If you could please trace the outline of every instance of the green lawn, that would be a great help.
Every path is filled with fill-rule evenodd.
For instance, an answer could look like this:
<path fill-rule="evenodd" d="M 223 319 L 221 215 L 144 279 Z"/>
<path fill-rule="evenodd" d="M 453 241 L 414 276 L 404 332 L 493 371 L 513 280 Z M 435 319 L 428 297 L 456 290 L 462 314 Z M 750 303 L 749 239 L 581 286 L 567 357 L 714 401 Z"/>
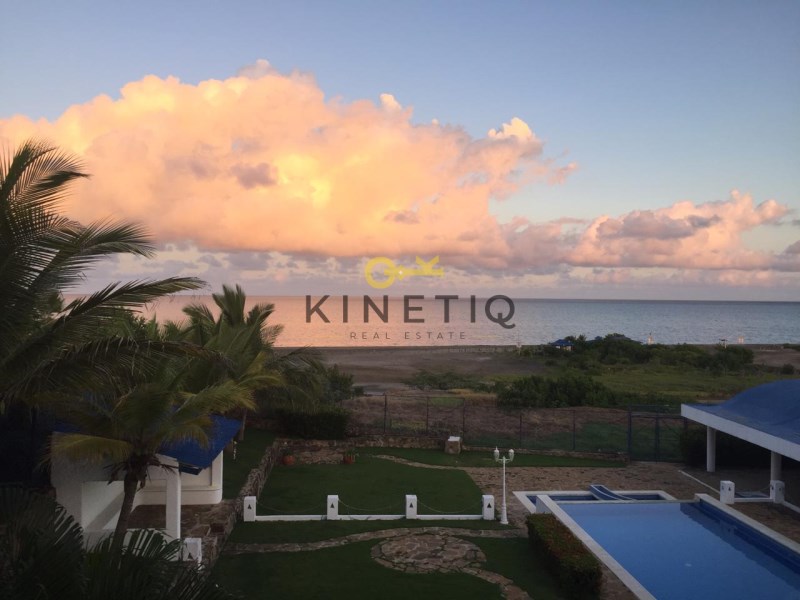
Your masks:
<path fill-rule="evenodd" d="M 268 446 L 272 444 L 276 436 L 274 433 L 250 428 L 245 430 L 245 439 L 237 444 L 237 457 L 234 461 L 232 454 L 226 451 L 223 458 L 223 498 L 235 498 L 244 484 L 250 471 L 258 465 Z"/>
<path fill-rule="evenodd" d="M 502 598 L 498 587 L 466 574 L 455 573 L 439 574 L 407 574 L 380 565 L 371 558 L 370 551 L 376 540 L 309 552 L 249 554 L 234 556 L 223 555 L 216 564 L 213 575 L 219 585 L 228 591 L 240 594 L 248 599 L 302 599 L 309 598 L 371 600 L 379 597 L 383 600 L 430 599 L 456 598 L 466 600 L 488 600 Z"/>
<path fill-rule="evenodd" d="M 545 569 L 541 562 L 532 549 L 528 538 L 501 539 L 483 538 L 472 538 L 464 537 L 481 548 L 488 559 L 483 567 L 487 570 L 501 574 L 513 580 L 517 586 L 527 591 L 529 595 L 537 600 L 558 600 L 564 597 L 560 595 L 557 583 Z"/>
<path fill-rule="evenodd" d="M 604 368 L 602 372 L 593 376 L 595 380 L 606 385 L 614 391 L 653 394 L 676 404 L 683 402 L 694 402 L 710 399 L 724 399 L 732 396 L 739 392 L 763 383 L 780 379 L 779 375 L 771 373 L 738 373 L 714 375 L 707 371 L 684 367 L 660 365 L 643 365 L 641 366 L 617 366 Z"/>
<path fill-rule="evenodd" d="M 359 455 L 389 455 L 420 463 L 441 466 L 470 467 L 498 467 L 490 453 L 482 452 L 463 452 L 458 455 L 445 454 L 442 450 L 432 450 L 408 448 L 371 448 L 358 448 Z M 517 453 L 513 462 L 508 466 L 527 467 L 622 467 L 625 463 L 611 460 L 575 457 L 565 457 L 534 454 L 525 454 Z M 590 451 L 596 451 L 595 447 Z"/>
<path fill-rule="evenodd" d="M 367 454 L 359 454 L 355 464 L 312 465 L 296 464 L 290 467 L 276 465 L 259 499 L 258 514 L 325 514 L 326 495 L 338 493 L 340 500 L 339 514 L 403 514 L 405 494 L 417 494 L 420 514 L 434 514 L 440 512 L 463 514 L 479 514 L 481 510 L 481 491 L 465 472 L 454 470 L 441 470 L 412 467 L 376 458 Z"/>

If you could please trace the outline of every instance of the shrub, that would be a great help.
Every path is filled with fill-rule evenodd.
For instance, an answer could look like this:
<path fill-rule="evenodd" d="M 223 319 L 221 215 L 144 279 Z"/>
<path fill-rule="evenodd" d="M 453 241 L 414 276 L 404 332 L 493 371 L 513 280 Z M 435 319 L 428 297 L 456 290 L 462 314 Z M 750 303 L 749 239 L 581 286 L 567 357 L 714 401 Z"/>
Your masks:
<path fill-rule="evenodd" d="M 780 368 L 780 373 L 784 375 L 791 375 L 795 374 L 795 368 L 792 364 L 788 363 L 786 363 Z"/>
<path fill-rule="evenodd" d="M 541 556 L 544 566 L 558 582 L 562 592 L 567 598 L 579 600 L 599 597 L 602 579 L 602 573 L 599 561 L 573 533 L 552 514 L 535 514 L 529 516 L 527 521 L 529 540 L 534 550 Z"/>
<path fill-rule="evenodd" d="M 344 439 L 349 421 L 349 411 L 336 406 L 321 406 L 309 408 L 282 408 L 275 411 L 280 431 L 286 435 L 311 439 Z"/>

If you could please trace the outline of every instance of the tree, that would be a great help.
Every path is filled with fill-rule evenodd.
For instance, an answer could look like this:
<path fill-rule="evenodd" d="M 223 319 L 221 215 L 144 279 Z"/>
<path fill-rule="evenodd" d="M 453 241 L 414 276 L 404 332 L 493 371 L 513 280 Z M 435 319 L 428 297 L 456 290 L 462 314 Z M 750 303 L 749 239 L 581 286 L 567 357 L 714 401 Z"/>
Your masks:
<path fill-rule="evenodd" d="M 211 295 L 220 312 L 219 316 L 215 319 L 209 308 L 202 304 L 189 305 L 183 310 L 189 318 L 185 339 L 219 353 L 227 358 L 227 363 L 212 365 L 201 359 L 195 360 L 189 377 L 189 389 L 195 389 L 229 378 L 252 389 L 279 389 L 288 394 L 318 393 L 322 388 L 320 373 L 324 372 L 319 366 L 316 354 L 305 348 L 280 354 L 275 351 L 274 344 L 282 329 L 281 325 L 273 326 L 267 323 L 274 310 L 274 304 L 255 304 L 249 311 L 245 310 L 247 297 L 243 289 L 237 284 L 234 288 L 224 285 L 221 293 Z M 243 437 L 248 409 L 242 411 L 242 427 L 239 439 Z M 259 386 L 253 386 L 249 380 L 256 375 L 260 377 Z"/>
<path fill-rule="evenodd" d="M 86 548 L 81 529 L 65 509 L 49 497 L 18 487 L 0 486 L 0 567 L 0 597 L 10 600 L 126 600 L 228 600 L 230 596 L 211 582 L 208 572 L 174 560 L 180 549 L 181 542 L 177 540 L 168 543 L 160 533 L 150 530 L 137 531 L 132 534 L 128 544 L 119 551 L 113 550 L 111 538 L 107 538 L 90 549 Z"/>
<path fill-rule="evenodd" d="M 240 407 L 252 407 L 252 390 L 266 381 L 257 373 L 244 373 L 240 381 L 227 379 L 207 385 L 196 391 L 187 391 L 186 380 L 190 358 L 178 355 L 159 360 L 158 370 L 134 370 L 105 387 L 83 395 L 80 401 L 66 395 L 51 399 L 51 408 L 56 415 L 75 429 L 75 433 L 67 433 L 54 436 L 49 455 L 61 455 L 71 459 L 106 465 L 109 471 L 109 482 L 122 478 L 124 492 L 122 505 L 114 536 L 114 546 L 120 548 L 125 537 L 137 490 L 145 487 L 149 467 L 173 468 L 160 460 L 159 453 L 168 444 L 190 439 L 206 445 L 213 425 L 212 416 Z M 145 329 L 158 340 L 164 337 L 164 330 L 156 326 Z"/>
<path fill-rule="evenodd" d="M 68 388 L 85 389 L 131 367 L 142 351 L 135 339 L 97 334 L 124 309 L 134 309 L 167 294 L 200 288 L 202 281 L 180 277 L 113 284 L 59 309 L 62 294 L 82 281 L 86 270 L 101 260 L 117 254 L 152 255 L 154 248 L 141 226 L 104 220 L 84 226 L 58 213 L 70 182 L 87 177 L 77 158 L 38 141 L 27 141 L 14 152 L 0 155 L 0 324 L 0 407 L 24 399 L 30 402 L 39 394 Z M 176 351 L 168 344 L 150 345 L 149 352 Z"/>

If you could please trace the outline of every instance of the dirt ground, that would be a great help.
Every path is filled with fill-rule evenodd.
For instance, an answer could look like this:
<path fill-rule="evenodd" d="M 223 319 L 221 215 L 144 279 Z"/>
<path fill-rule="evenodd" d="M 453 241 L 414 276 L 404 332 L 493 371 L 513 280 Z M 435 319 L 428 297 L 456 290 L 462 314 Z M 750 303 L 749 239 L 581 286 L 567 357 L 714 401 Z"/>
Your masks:
<path fill-rule="evenodd" d="M 542 368 L 527 358 L 518 357 L 515 348 L 505 347 L 463 346 L 459 347 L 326 348 L 320 349 L 321 354 L 328 364 L 337 364 L 341 370 L 353 374 L 355 384 L 364 387 L 366 392 L 372 393 L 405 387 L 401 383 L 421 370 L 436 372 L 450 371 L 478 376 L 509 375 L 528 375 L 540 372 Z"/>

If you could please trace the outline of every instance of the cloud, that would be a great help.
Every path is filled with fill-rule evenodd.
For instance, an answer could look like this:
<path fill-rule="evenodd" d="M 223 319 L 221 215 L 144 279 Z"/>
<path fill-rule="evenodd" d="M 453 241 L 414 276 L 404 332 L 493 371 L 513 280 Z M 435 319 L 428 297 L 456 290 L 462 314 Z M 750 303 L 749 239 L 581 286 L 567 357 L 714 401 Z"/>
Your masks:
<path fill-rule="evenodd" d="M 748 249 L 741 234 L 765 225 L 784 223 L 790 209 L 772 199 L 756 204 L 751 196 L 735 191 L 724 201 L 700 203 L 681 201 L 667 207 L 585 219 L 566 218 L 542 223 L 521 216 L 502 223 L 491 212 L 491 202 L 506 198 L 534 180 L 557 185 L 577 169 L 576 163 L 561 164 L 545 156 L 543 142 L 523 119 L 515 117 L 477 138 L 458 126 L 413 122 L 413 109 L 386 92 L 376 101 L 327 98 L 309 73 L 283 74 L 261 59 L 229 79 L 186 84 L 173 77 L 148 76 L 124 86 L 116 99 L 101 95 L 84 104 L 71 106 L 56 121 L 35 121 L 20 115 L 0 121 L 0 140 L 16 146 L 26 137 L 43 137 L 82 156 L 93 177 L 77 186 L 67 211 L 82 222 L 111 216 L 145 223 L 161 246 L 170 245 L 162 261 L 213 279 L 264 276 L 274 279 L 331 272 L 331 268 L 353 268 L 364 256 L 442 256 L 442 263 L 476 276 L 519 279 L 520 274 L 568 277 L 571 269 L 590 269 L 584 280 L 612 285 L 632 280 L 631 269 L 642 268 L 733 271 L 800 271 L 800 251 L 797 243 L 778 254 Z M 158 269 L 134 260 L 116 265 L 120 271 L 149 273 Z"/>
<path fill-rule="evenodd" d="M 742 234 L 757 227 L 778 222 L 790 210 L 772 199 L 756 205 L 751 196 L 734 191 L 728 200 L 701 204 L 684 201 L 662 209 L 632 212 L 617 218 L 605 216 L 596 218 L 584 231 L 565 259 L 569 264 L 584 266 L 627 267 L 654 267 L 757 270 L 777 267 L 779 260 L 775 254 L 750 250 L 743 245 Z"/>
<path fill-rule="evenodd" d="M 53 122 L 17 116 L 0 122 L 0 137 L 14 144 L 29 136 L 43 137 L 82 156 L 93 176 L 88 184 L 79 186 L 68 211 L 83 222 L 110 215 L 145 223 L 159 242 L 188 242 L 213 251 L 271 251 L 339 256 L 393 255 L 419 253 L 501 256 L 509 252 L 500 225 L 487 209 L 490 199 L 506 197 L 534 178 L 561 177 L 563 169 L 542 158 L 543 145 L 526 123 L 517 117 L 481 138 L 474 138 L 459 127 L 412 123 L 412 108 L 404 107 L 390 94 L 381 94 L 379 101 L 327 99 L 312 77 L 298 72 L 282 75 L 266 61 L 259 61 L 226 80 L 208 80 L 192 86 L 175 79 L 150 76 L 123 86 L 118 100 L 102 95 L 84 104 L 72 106 Z"/>

